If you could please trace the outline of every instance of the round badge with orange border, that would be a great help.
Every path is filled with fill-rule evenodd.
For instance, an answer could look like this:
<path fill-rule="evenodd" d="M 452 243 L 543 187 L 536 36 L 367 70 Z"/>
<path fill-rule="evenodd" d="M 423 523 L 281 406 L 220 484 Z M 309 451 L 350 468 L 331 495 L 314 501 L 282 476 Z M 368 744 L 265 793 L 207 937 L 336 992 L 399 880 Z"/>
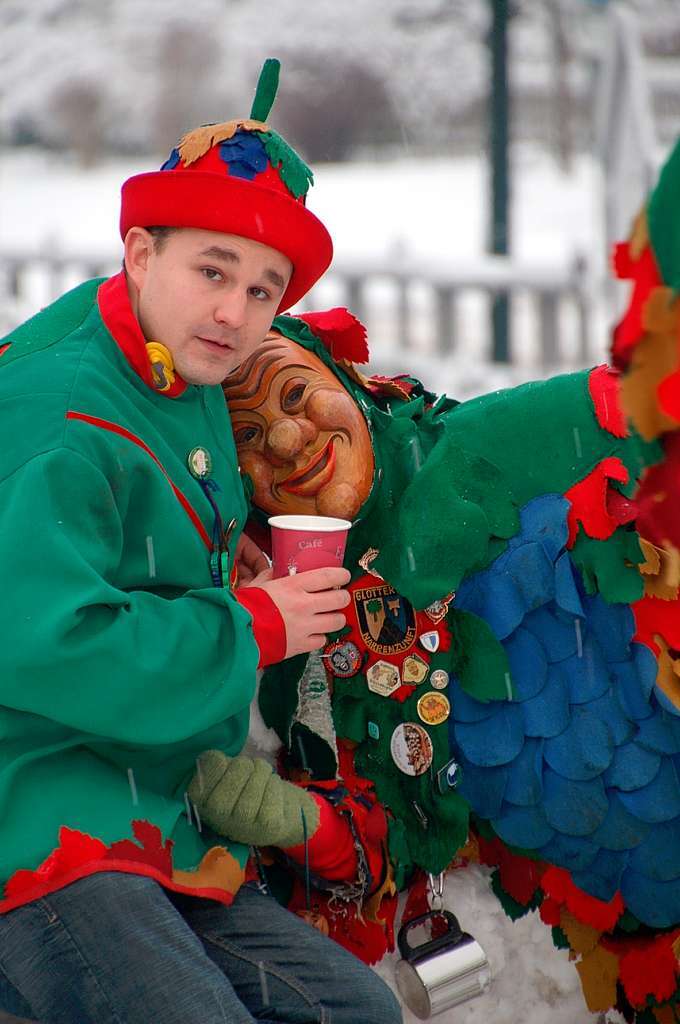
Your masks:
<path fill-rule="evenodd" d="M 425 724 L 435 726 L 440 724 L 448 718 L 450 714 L 450 703 L 447 697 L 443 693 L 435 691 L 428 691 L 420 697 L 417 703 L 417 712 L 419 717 Z"/>

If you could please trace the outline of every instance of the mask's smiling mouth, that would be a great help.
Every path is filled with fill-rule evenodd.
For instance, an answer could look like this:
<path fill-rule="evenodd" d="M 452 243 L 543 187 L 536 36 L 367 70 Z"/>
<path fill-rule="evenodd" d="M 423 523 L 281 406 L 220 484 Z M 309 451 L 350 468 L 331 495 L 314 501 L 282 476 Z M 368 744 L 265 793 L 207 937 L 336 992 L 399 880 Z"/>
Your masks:
<path fill-rule="evenodd" d="M 295 471 L 278 484 L 278 489 L 292 494 L 304 496 L 313 496 L 330 481 L 334 473 L 336 458 L 334 444 L 335 437 L 331 437 L 324 447 L 300 470 Z"/>

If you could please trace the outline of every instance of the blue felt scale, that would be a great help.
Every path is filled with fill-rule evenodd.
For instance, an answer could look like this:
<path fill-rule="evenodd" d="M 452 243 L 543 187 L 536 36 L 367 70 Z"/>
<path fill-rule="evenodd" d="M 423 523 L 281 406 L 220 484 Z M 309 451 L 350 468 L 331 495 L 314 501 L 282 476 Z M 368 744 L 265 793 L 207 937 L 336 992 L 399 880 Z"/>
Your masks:
<path fill-rule="evenodd" d="M 449 724 L 451 749 L 463 768 L 459 790 L 479 817 L 489 820 L 501 840 L 570 871 L 576 886 L 607 902 L 620 890 L 630 911 L 650 927 L 671 927 L 680 917 L 680 715 L 655 686 L 657 663 L 652 651 L 633 640 L 635 620 L 629 605 L 607 603 L 599 594 L 587 595 L 567 548 L 567 502 L 559 495 L 545 495 L 529 503 L 521 512 L 521 529 L 491 566 L 465 580 L 455 596 L 454 607 L 484 618 L 506 653 L 513 686 L 512 699 L 479 702 L 451 682 L 452 712 Z"/>

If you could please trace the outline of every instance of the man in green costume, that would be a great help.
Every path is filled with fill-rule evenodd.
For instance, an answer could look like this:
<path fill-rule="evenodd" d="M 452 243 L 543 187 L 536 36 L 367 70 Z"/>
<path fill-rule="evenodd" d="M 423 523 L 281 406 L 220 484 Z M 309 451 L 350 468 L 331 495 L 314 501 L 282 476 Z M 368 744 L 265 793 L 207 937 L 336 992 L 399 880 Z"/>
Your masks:
<path fill-rule="evenodd" d="M 264 830 L 238 828 L 226 843 L 204 824 L 190 794 L 203 792 L 199 755 L 209 749 L 237 756 L 245 741 L 257 667 L 315 649 L 344 622 L 346 570 L 321 570 L 273 581 L 260 550 L 240 535 L 248 513 L 219 382 L 259 346 L 275 314 L 298 300 L 329 265 L 332 247 L 326 230 L 304 205 L 311 172 L 265 121 L 276 89 L 278 63 L 266 63 L 249 119 L 202 127 L 186 135 L 160 171 L 133 177 L 123 185 L 121 223 L 126 269 L 109 280 L 84 283 L 14 331 L 0 346 L 3 393 L 3 442 L 0 466 L 0 556 L 8 601 L 2 619 L 0 682 L 2 844 L 0 848 L 0 1006 L 48 1022 L 144 1022 L 357 1021 L 398 1022 L 401 1013 L 391 993 L 368 969 L 247 884 L 248 841 L 295 847 L 303 837 L 310 798 L 260 770 L 257 803 Z"/>

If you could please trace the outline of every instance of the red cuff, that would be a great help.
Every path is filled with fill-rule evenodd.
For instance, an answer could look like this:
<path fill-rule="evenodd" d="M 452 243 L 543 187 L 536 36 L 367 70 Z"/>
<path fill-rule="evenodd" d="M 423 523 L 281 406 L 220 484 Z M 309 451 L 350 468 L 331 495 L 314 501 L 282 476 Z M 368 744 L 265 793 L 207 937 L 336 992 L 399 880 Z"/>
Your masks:
<path fill-rule="evenodd" d="M 260 653 L 258 668 L 263 668 L 281 661 L 285 659 L 287 643 L 285 623 L 277 606 L 266 591 L 258 587 L 241 587 L 235 591 L 235 596 L 238 601 L 252 616 L 252 625 L 254 637 Z"/>
<path fill-rule="evenodd" d="M 330 881 L 338 880 L 352 882 L 357 876 L 357 858 L 352 834 L 348 820 L 325 799 L 316 794 L 312 794 L 320 809 L 320 817 L 319 824 L 313 836 L 308 840 L 309 864 L 312 872 Z M 305 861 L 305 843 L 285 849 L 285 853 L 293 860 L 303 865 Z"/>

